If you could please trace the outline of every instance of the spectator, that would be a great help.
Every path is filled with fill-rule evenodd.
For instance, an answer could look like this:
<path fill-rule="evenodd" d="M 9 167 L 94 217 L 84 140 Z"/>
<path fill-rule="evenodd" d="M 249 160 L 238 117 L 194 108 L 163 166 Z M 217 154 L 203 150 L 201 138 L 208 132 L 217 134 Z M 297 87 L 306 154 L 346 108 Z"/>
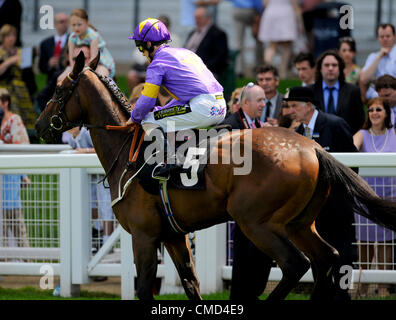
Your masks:
<path fill-rule="evenodd" d="M 396 152 L 396 139 L 395 130 L 391 122 L 391 112 L 388 102 L 381 98 L 369 99 L 367 106 L 368 110 L 368 117 L 361 130 L 354 135 L 354 143 L 360 152 L 375 152 L 379 153 L 390 152 Z M 394 234 L 391 230 L 377 226 L 371 221 L 355 214 L 357 240 L 359 240 L 359 260 L 363 269 L 369 269 L 373 258 L 376 257 L 376 264 L 378 269 L 383 270 L 392 270 L 392 244 L 395 238 Z M 396 181 L 396 177 L 370 177 L 365 179 L 377 194 L 381 197 L 394 200 L 396 199 L 396 189 L 394 188 Z M 379 284 L 379 296 L 385 296 L 389 295 L 389 284 Z M 360 292 L 363 296 L 367 294 L 368 285 L 363 285 Z"/>
<path fill-rule="evenodd" d="M 355 85 L 345 82 L 344 68 L 345 68 L 344 62 L 335 50 L 327 50 L 318 59 L 316 65 L 316 70 L 315 85 L 308 86 L 314 90 L 315 97 L 320 103 L 318 107 L 322 111 L 336 115 L 342 118 L 347 122 L 351 129 L 353 134 L 357 132 L 361 127 L 365 120 L 365 115 L 361 98 L 359 87 Z"/>
<path fill-rule="evenodd" d="M 387 75 L 380 76 L 377 80 L 375 84 L 375 89 L 378 93 L 379 97 L 383 98 L 386 103 L 390 106 L 391 112 L 391 121 L 394 126 L 395 126 L 396 122 L 396 80 L 393 76 L 389 75 L 385 74 Z"/>
<path fill-rule="evenodd" d="M 0 30 L 0 38 L 2 43 L 0 46 L 0 87 L 5 87 L 8 91 L 12 98 L 12 104 L 11 108 L 13 112 L 21 116 L 27 130 L 34 134 L 34 126 L 36 121 L 37 115 L 33 108 L 33 104 L 30 98 L 28 90 L 22 79 L 22 71 L 20 67 L 21 57 L 21 49 L 16 47 L 17 32 L 14 26 L 5 24 Z"/>
<path fill-rule="evenodd" d="M 257 300 L 259 296 L 263 293 L 267 283 L 273 260 L 262 252 L 249 240 L 245 236 L 237 224 L 235 224 L 233 235 L 233 262 L 230 298 L 230 300 Z M 259 119 L 265 105 L 265 94 L 263 89 L 259 86 L 249 83 L 242 91 L 240 97 L 240 102 L 241 108 L 236 112 L 229 115 L 222 123 L 231 125 L 233 129 L 245 129 L 261 127 L 263 124 Z"/>
<path fill-rule="evenodd" d="M 21 47 L 22 45 L 20 32 L 21 28 L 22 6 L 19 0 L 0 0 L 0 28 L 7 24 L 11 25 L 16 28 L 16 46 Z"/>
<path fill-rule="evenodd" d="M 180 21 L 180 25 L 186 27 L 194 27 L 195 25 L 194 17 L 194 13 L 197 7 L 202 6 L 206 7 L 209 13 L 213 18 L 216 22 L 217 10 L 217 6 L 220 0 L 181 0 L 180 6 L 181 8 Z M 178 45 L 173 47 L 179 47 Z"/>
<path fill-rule="evenodd" d="M 314 57 L 312 53 L 299 53 L 294 60 L 294 64 L 297 70 L 298 76 L 301 81 L 302 81 L 302 86 L 307 86 L 315 83 L 315 61 Z"/>
<path fill-rule="evenodd" d="M 274 66 L 270 65 L 263 65 L 257 68 L 256 75 L 257 84 L 264 89 L 265 94 L 266 98 L 266 105 L 261 115 L 260 120 L 266 125 L 277 126 L 279 117 L 280 117 L 283 100 L 283 95 L 277 91 L 278 86 L 280 81 L 278 71 Z"/>
<path fill-rule="evenodd" d="M 2 188 L 3 234 L 5 244 L 14 238 L 18 247 L 29 247 L 29 242 L 27 236 L 27 232 L 23 214 L 20 193 L 21 186 L 25 186 L 29 184 L 30 180 L 26 175 L 4 174 L 2 178 L 3 187 Z M 15 114 L 10 110 L 11 102 L 11 96 L 6 89 L 0 87 L 0 115 L 1 121 L 0 140 L 0 144 L 29 144 L 29 140 L 26 129 L 19 115 Z"/>
<path fill-rule="evenodd" d="M 279 127 L 283 127 L 288 128 L 294 131 L 297 129 L 297 128 L 301 123 L 295 119 L 292 115 L 292 111 L 287 102 L 288 101 L 283 101 L 281 114 L 279 120 Z M 284 98 L 288 98 L 289 92 L 288 90 L 284 96 Z"/>
<path fill-rule="evenodd" d="M 304 24 L 304 29 L 306 33 L 309 45 L 309 51 L 313 51 L 314 49 L 314 33 L 313 31 L 314 27 L 315 13 L 315 7 L 325 1 L 323 0 L 303 0 L 299 2 L 301 2 L 302 16 Z"/>
<path fill-rule="evenodd" d="M 100 58 L 99 63 L 96 69 L 97 73 L 104 76 L 108 76 L 112 78 L 115 76 L 115 64 L 110 52 L 106 47 L 106 44 L 102 37 L 93 26 L 89 22 L 87 13 L 82 9 L 74 9 L 70 16 L 70 24 L 73 31 L 69 37 L 68 43 L 69 55 L 69 67 L 64 71 L 65 77 L 71 70 L 72 63 L 74 48 L 77 46 L 86 45 L 90 47 L 90 53 L 91 59 L 94 59 L 100 50 Z"/>
<path fill-rule="evenodd" d="M 372 85 L 369 88 L 370 82 L 375 81 L 375 79 L 385 74 L 389 74 L 396 77 L 396 51 L 395 42 L 396 38 L 395 31 L 395 27 L 391 24 L 387 23 L 378 25 L 377 30 L 377 38 L 381 48 L 379 52 L 372 53 L 369 55 L 361 72 L 360 83 L 362 94 L 366 99 L 369 99 L 378 96 Z"/>
<path fill-rule="evenodd" d="M 228 114 L 226 115 L 229 115 L 238 111 L 240 106 L 239 101 L 240 94 L 242 90 L 242 88 L 237 88 L 232 92 L 230 100 L 228 103 Z"/>
<path fill-rule="evenodd" d="M 136 103 L 136 102 L 140 96 L 144 88 L 144 83 L 141 83 L 134 87 L 134 88 L 129 98 L 129 102 L 133 108 Z"/>
<path fill-rule="evenodd" d="M 264 0 L 265 5 L 265 9 L 262 17 L 258 36 L 259 40 L 265 43 L 269 43 L 265 51 L 264 59 L 266 64 L 271 64 L 279 46 L 282 48 L 282 57 L 280 67 L 280 76 L 282 79 L 287 77 L 288 68 L 292 51 L 292 43 L 298 38 L 298 29 L 302 34 L 303 26 L 301 11 L 297 0 Z"/>
<path fill-rule="evenodd" d="M 68 36 L 68 18 L 66 13 L 61 12 L 56 14 L 54 19 L 54 23 L 56 31 L 56 34 L 45 39 L 40 43 L 39 69 L 43 73 L 47 75 L 47 83 L 49 82 L 53 74 L 57 71 L 63 68 L 61 61 L 62 52 L 66 50 L 67 46 Z"/>
<path fill-rule="evenodd" d="M 292 117 L 301 123 L 296 132 L 314 140 L 329 152 L 357 152 L 353 142 L 352 134 L 348 125 L 343 119 L 332 114 L 328 114 L 316 109 L 318 102 L 315 98 L 311 88 L 307 87 L 294 87 L 290 89 L 288 98 L 285 98 L 291 110 Z M 340 258 L 332 272 L 336 286 L 335 299 L 340 300 L 350 300 L 350 296 L 347 289 L 340 288 L 340 280 L 343 274 L 340 271 L 341 266 L 346 265 L 352 266 L 353 261 L 356 261 L 356 250 L 353 244 L 355 241 L 354 216 L 352 208 L 349 204 L 330 201 L 322 208 L 315 222 L 315 225 L 319 235 L 339 252 Z M 335 194 L 330 194 L 331 198 Z"/>
<path fill-rule="evenodd" d="M 195 16 L 196 27 L 194 31 L 189 34 L 185 47 L 198 55 L 203 61 L 208 68 L 217 78 L 227 68 L 228 50 L 227 36 L 225 32 L 219 28 L 214 24 L 210 15 L 205 7 L 198 7 L 195 11 L 194 18 Z"/>
<path fill-rule="evenodd" d="M 351 37 L 344 37 L 339 39 L 338 52 L 340 56 L 343 60 L 345 64 L 344 74 L 346 82 L 351 83 L 357 85 L 359 84 L 359 74 L 362 68 L 355 64 L 356 48 L 356 44 L 355 40 Z"/>
<path fill-rule="evenodd" d="M 239 52 L 236 61 L 236 74 L 240 77 L 247 76 L 245 61 L 245 52 L 244 48 L 245 36 L 245 30 L 248 26 L 252 31 L 252 35 L 255 41 L 255 58 L 256 66 L 262 64 L 263 58 L 263 45 L 258 38 L 256 33 L 254 31 L 254 21 L 260 18 L 263 10 L 262 0 L 232 0 L 233 8 L 232 14 L 234 29 L 234 44 L 235 50 Z"/>

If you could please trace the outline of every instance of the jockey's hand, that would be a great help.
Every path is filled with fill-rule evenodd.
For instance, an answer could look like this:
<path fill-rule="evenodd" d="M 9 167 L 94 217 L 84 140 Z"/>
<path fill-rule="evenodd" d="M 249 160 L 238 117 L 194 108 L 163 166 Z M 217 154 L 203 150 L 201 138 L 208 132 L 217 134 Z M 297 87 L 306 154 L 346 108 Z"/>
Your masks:
<path fill-rule="evenodd" d="M 131 118 L 129 119 L 128 120 L 126 123 L 127 126 L 132 126 L 134 123 Z"/>

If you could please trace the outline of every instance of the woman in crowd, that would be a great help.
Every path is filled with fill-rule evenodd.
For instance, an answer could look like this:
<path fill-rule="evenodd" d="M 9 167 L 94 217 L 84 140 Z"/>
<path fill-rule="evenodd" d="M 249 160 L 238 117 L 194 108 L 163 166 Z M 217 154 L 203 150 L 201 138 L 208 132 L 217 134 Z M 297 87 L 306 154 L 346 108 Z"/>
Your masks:
<path fill-rule="evenodd" d="M 29 247 L 29 242 L 27 238 L 27 232 L 23 214 L 20 193 L 21 186 L 25 186 L 30 183 L 30 179 L 26 175 L 8 174 L 4 174 L 2 178 L 2 202 L 3 224 L 3 234 L 4 246 L 12 246 Z M 6 89 L 0 87 L 0 117 L 2 117 L 0 135 L 0 144 L 29 144 L 29 140 L 26 129 L 19 115 L 13 113 L 10 109 L 11 101 L 11 97 Z M 14 241 L 17 243 L 12 243 Z"/>
<path fill-rule="evenodd" d="M 266 63 L 271 64 L 274 57 L 277 51 L 278 47 L 282 47 L 282 59 L 279 70 L 280 76 L 282 78 L 286 78 L 292 50 L 292 45 L 293 41 L 297 40 L 298 32 L 303 33 L 303 23 L 300 6 L 297 0 L 264 0 L 265 8 L 261 19 L 258 36 L 259 40 L 269 44 L 265 50 L 264 59 Z"/>
<path fill-rule="evenodd" d="M 243 88 L 237 88 L 232 92 L 231 97 L 228 103 L 228 108 L 227 115 L 230 114 L 235 113 L 239 108 L 239 100 L 240 94 Z"/>
<path fill-rule="evenodd" d="M 362 68 L 355 64 L 356 48 L 356 44 L 355 40 L 351 37 L 344 37 L 339 39 L 338 52 L 342 59 L 344 60 L 345 66 L 344 72 L 345 76 L 345 81 L 349 83 L 356 84 L 357 86 L 359 79 L 359 74 Z"/>
<path fill-rule="evenodd" d="M 396 152 L 396 139 L 395 130 L 391 124 L 390 111 L 389 105 L 381 98 L 375 98 L 368 101 L 368 117 L 361 130 L 354 135 L 354 144 L 360 152 L 374 152 L 378 153 L 389 152 Z M 369 269 L 373 259 L 375 257 L 378 269 L 392 269 L 392 244 L 394 237 L 394 233 L 390 230 L 376 225 L 368 219 L 355 215 L 356 225 L 356 236 L 360 243 L 359 250 L 359 255 L 362 269 Z M 377 194 L 381 197 L 392 200 L 396 200 L 396 177 L 370 177 L 365 179 Z M 387 284 L 379 284 L 379 295 L 385 295 L 389 294 Z M 367 286 L 363 286 L 361 292 L 363 296 L 367 293 Z"/>
<path fill-rule="evenodd" d="M 22 78 L 22 71 L 20 67 L 21 59 L 21 49 L 16 47 L 17 33 L 16 28 L 7 24 L 0 28 L 0 34 L 1 43 L 0 48 L 0 86 L 7 89 L 12 98 L 12 109 L 14 113 L 22 117 L 22 118 L 27 130 L 34 130 L 34 126 L 37 118 L 37 114 L 34 110 L 33 105 L 26 85 Z"/>

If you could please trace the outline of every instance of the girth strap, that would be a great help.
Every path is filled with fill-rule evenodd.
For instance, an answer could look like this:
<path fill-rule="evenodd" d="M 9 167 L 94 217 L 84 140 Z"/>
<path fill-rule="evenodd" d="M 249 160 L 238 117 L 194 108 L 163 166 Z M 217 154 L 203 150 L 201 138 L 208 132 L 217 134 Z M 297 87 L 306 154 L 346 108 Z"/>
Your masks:
<path fill-rule="evenodd" d="M 159 181 L 159 186 L 161 199 L 165 210 L 165 214 L 173 230 L 177 233 L 185 234 L 189 232 L 184 230 L 179 226 L 174 217 L 170 203 L 169 198 L 167 186 L 167 180 L 162 179 L 160 180 Z"/>

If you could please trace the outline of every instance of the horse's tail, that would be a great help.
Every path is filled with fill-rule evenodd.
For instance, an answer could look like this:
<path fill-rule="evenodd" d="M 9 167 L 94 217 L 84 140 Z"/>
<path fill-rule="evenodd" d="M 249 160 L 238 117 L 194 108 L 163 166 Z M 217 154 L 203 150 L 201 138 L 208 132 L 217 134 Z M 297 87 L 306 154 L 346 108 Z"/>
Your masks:
<path fill-rule="evenodd" d="M 351 169 L 338 161 L 323 149 L 316 149 L 316 154 L 320 165 L 319 174 L 323 175 L 320 180 L 325 181 L 330 185 L 332 189 L 333 201 L 341 201 L 340 197 L 346 200 L 353 205 L 355 212 L 369 219 L 375 223 L 396 231 L 396 203 L 385 199 L 381 199 L 363 179 Z"/>

